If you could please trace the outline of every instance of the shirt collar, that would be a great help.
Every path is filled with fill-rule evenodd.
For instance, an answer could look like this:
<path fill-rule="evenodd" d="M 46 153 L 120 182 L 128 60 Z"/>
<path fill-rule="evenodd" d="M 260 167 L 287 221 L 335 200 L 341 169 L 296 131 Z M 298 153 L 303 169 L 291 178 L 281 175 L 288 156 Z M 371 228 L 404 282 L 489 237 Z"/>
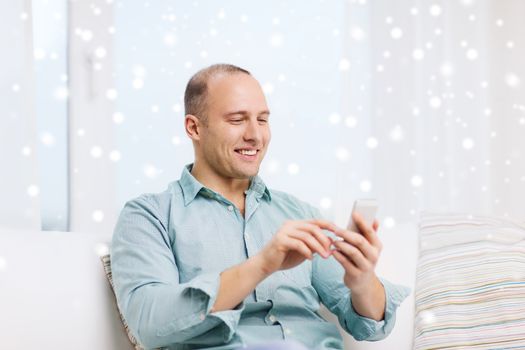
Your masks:
<path fill-rule="evenodd" d="M 207 188 L 201 183 L 190 173 L 193 166 L 193 163 L 184 166 L 179 182 L 183 193 L 185 207 L 192 201 L 193 201 L 199 192 L 208 197 L 213 197 L 215 192 Z M 260 177 L 257 175 L 252 177 L 249 188 L 245 191 L 245 195 L 252 190 L 255 194 L 255 196 L 258 200 L 264 196 L 271 202 L 271 195 L 269 190 Z"/>

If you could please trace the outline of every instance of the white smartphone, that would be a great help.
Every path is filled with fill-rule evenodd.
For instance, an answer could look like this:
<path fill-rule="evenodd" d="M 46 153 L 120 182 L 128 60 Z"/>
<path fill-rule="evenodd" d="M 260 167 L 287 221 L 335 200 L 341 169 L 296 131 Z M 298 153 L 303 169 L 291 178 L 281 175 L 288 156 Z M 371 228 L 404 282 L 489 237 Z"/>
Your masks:
<path fill-rule="evenodd" d="M 351 216 L 350 215 L 349 221 L 347 227 L 348 230 L 356 232 L 360 232 L 357 227 L 352 218 L 355 211 L 362 216 L 367 224 L 372 225 L 375 219 L 377 213 L 378 207 L 378 203 L 376 199 L 357 199 L 354 203 Z"/>

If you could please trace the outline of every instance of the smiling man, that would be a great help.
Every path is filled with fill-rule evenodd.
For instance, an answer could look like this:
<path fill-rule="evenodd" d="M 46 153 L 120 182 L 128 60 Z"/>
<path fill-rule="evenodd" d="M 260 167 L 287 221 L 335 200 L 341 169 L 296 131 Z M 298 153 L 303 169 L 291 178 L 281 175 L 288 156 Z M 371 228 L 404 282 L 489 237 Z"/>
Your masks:
<path fill-rule="evenodd" d="M 374 272 L 381 250 L 381 243 L 377 236 L 377 221 L 370 227 L 359 217 L 354 217 L 360 232 L 344 230 L 323 219 L 315 208 L 286 193 L 269 189 L 257 174 L 271 139 L 269 120 L 270 113 L 260 85 L 248 71 L 232 65 L 220 64 L 198 71 L 190 80 L 185 91 L 185 129 L 194 146 L 195 161 L 184 168 L 180 179 L 170 184 L 167 190 L 158 194 L 146 194 L 126 203 L 114 233 L 111 264 L 118 304 L 133 333 L 145 348 L 166 347 L 170 349 L 232 349 L 255 346 L 258 350 L 268 342 L 267 348 L 343 349 L 343 342 L 336 326 L 325 321 L 318 313 L 321 303 L 337 316 L 343 329 L 359 340 L 378 340 L 387 336 L 394 326 L 396 309 L 408 293 L 407 289 L 378 278 Z M 337 235 L 344 240 L 333 240 Z"/>

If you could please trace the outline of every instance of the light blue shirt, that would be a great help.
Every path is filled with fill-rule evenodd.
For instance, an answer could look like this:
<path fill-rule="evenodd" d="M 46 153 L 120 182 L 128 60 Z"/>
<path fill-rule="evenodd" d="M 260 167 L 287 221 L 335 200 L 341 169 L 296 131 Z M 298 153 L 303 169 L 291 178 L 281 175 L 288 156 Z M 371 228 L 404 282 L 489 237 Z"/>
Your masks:
<path fill-rule="evenodd" d="M 344 270 L 333 257 L 326 259 L 317 256 L 311 261 L 307 260 L 295 268 L 276 272 L 261 282 L 251 294 L 235 309 L 211 313 L 218 292 L 221 272 L 257 254 L 286 220 L 302 220 L 322 217 L 317 209 L 284 192 L 269 190 L 258 176 L 252 178 L 245 198 L 245 217 L 228 199 L 205 187 L 192 176 L 190 164 L 184 168 L 180 180 L 172 182 L 166 191 L 159 194 L 145 194 L 125 204 L 114 232 L 111 255 L 111 264 L 118 305 L 131 330 L 145 348 L 166 347 L 170 349 L 232 349 L 279 339 L 299 341 L 311 349 L 343 349 L 343 342 L 336 326 L 324 320 L 318 313 L 321 303 L 337 316 L 342 327 L 357 340 L 379 340 L 387 336 L 394 326 L 396 309 L 409 292 L 408 288 L 395 285 L 381 278 L 386 294 L 385 318 L 380 322 L 358 315 L 351 305 L 351 292 L 343 283 Z"/>

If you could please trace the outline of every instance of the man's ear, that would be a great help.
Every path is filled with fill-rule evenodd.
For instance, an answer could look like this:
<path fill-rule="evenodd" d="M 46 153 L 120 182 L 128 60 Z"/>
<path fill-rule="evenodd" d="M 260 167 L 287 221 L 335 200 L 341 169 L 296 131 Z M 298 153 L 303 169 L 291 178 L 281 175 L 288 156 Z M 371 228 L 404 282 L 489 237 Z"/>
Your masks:
<path fill-rule="evenodd" d="M 189 114 L 185 116 L 185 130 L 187 134 L 192 140 L 196 141 L 200 140 L 200 135 L 202 124 L 198 117 L 197 117 L 193 115 Z"/>

